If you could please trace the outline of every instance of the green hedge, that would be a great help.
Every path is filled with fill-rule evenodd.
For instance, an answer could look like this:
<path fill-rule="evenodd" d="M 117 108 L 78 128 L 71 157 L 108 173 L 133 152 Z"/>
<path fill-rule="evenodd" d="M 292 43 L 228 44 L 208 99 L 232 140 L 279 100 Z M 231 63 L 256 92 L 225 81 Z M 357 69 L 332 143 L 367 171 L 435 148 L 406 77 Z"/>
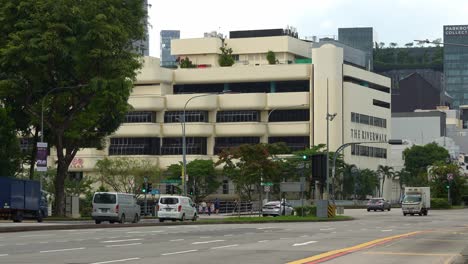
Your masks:
<path fill-rule="evenodd" d="M 314 205 L 306 205 L 308 206 L 303 206 L 305 207 L 300 206 L 294 207 L 295 215 L 300 216 L 316 216 L 316 206 Z M 304 213 L 304 215 L 302 215 L 302 210 Z M 302 209 L 303 208 L 303 211 Z"/>
<path fill-rule="evenodd" d="M 447 209 L 451 208 L 451 207 L 448 202 L 446 198 L 431 198 L 431 209 Z"/>

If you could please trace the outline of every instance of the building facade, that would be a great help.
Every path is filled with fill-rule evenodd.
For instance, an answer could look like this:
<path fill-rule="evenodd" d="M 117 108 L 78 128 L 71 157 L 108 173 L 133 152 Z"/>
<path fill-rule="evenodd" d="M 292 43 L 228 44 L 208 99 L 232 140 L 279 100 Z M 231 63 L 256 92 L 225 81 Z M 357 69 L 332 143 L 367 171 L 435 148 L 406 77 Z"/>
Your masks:
<path fill-rule="evenodd" d="M 354 28 L 338 28 L 338 41 L 339 41 L 351 47 L 362 50 L 366 53 L 366 59 L 367 67 L 372 70 L 373 68 L 373 52 L 374 44 L 377 40 L 376 39 L 376 35 L 372 27 L 358 27 Z"/>
<path fill-rule="evenodd" d="M 171 46 L 172 55 L 189 58 L 197 68 L 169 69 L 161 67 L 159 59 L 146 57 L 129 101 L 133 108 L 127 115 L 125 121 L 109 139 L 104 150 L 84 149 L 77 154 L 69 170 L 92 174 L 96 161 L 105 157 L 131 157 L 149 160 L 163 169 L 182 160 L 182 130 L 180 120 L 185 108 L 186 114 L 187 159 L 217 159 L 217 155 L 222 149 L 247 144 L 284 142 L 294 151 L 327 142 L 326 116 L 328 101 L 329 111 L 337 116 L 330 124 L 330 150 L 335 150 L 344 143 L 352 142 L 387 141 L 390 137 L 391 126 L 390 79 L 352 65 L 346 61 L 343 48 L 328 44 L 312 49 L 312 58 L 308 57 L 310 43 L 288 36 L 270 36 L 266 37 L 225 39 L 225 43 L 231 48 L 236 59 L 235 64 L 229 67 L 219 67 L 218 60 L 222 40 L 218 38 L 174 39 Z M 358 167 L 375 169 L 381 164 L 386 165 L 388 145 L 384 144 L 366 144 L 344 150 L 345 161 Z M 268 64 L 266 57 L 268 50 L 275 53 L 278 63 L 273 65 Z M 231 93 L 220 94 L 223 90 Z"/>
<path fill-rule="evenodd" d="M 171 55 L 171 41 L 174 39 L 180 39 L 180 31 L 178 30 L 162 30 L 160 33 L 160 47 L 161 65 L 162 67 L 166 67 L 173 68 L 177 67 L 176 56 Z"/>
<path fill-rule="evenodd" d="M 468 46 L 462 46 L 450 45 L 453 44 L 463 44 L 468 45 L 468 25 L 446 25 L 444 28 L 444 72 L 447 92 L 455 99 L 453 105 L 455 109 L 462 105 L 468 105 Z"/>

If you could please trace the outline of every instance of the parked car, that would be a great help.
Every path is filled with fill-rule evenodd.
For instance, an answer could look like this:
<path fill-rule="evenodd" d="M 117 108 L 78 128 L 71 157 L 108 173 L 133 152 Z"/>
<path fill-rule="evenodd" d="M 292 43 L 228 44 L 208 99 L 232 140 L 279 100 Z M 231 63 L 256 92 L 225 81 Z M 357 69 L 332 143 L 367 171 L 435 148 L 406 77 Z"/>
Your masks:
<path fill-rule="evenodd" d="M 272 202 L 267 202 L 262 208 L 262 215 L 265 216 L 276 216 L 283 215 L 283 212 L 285 212 L 284 215 L 293 215 L 294 211 L 293 207 L 289 204 L 286 202 L 281 203 L 280 201 L 270 201 Z"/>
<path fill-rule="evenodd" d="M 107 192 L 96 192 L 93 197 L 93 208 L 92 217 L 96 224 L 99 224 L 103 221 L 108 221 L 111 223 L 119 222 L 120 223 L 124 223 L 128 221 L 135 223 L 139 222 L 141 210 L 139 205 L 137 203 L 136 197 L 132 194 L 123 193 Z"/>
<path fill-rule="evenodd" d="M 160 196 L 156 210 L 157 210 L 157 214 L 160 222 L 164 222 L 166 220 L 170 220 L 174 221 L 178 220 L 183 221 L 187 219 L 194 221 L 196 221 L 198 217 L 196 206 L 190 198 L 185 196 Z"/>
<path fill-rule="evenodd" d="M 390 211 L 391 209 L 391 205 L 389 202 L 382 198 L 373 198 L 369 200 L 367 204 L 367 210 L 368 212 L 372 210 L 375 211 L 379 210 L 383 211 L 386 210 Z"/>

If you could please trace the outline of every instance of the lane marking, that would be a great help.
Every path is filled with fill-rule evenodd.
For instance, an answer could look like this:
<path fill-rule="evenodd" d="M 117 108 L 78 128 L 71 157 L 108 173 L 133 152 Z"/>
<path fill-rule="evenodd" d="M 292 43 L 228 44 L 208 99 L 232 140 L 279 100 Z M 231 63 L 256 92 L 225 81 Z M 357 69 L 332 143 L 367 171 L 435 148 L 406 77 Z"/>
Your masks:
<path fill-rule="evenodd" d="M 217 249 L 226 248 L 240 246 L 237 244 L 231 244 L 233 245 L 229 245 L 216 247 L 210 248 L 213 249 Z"/>
<path fill-rule="evenodd" d="M 169 255 L 182 254 L 191 252 L 195 252 L 199 250 L 188 250 L 187 251 L 183 251 L 168 253 L 164 253 L 160 255 L 166 256 Z"/>
<path fill-rule="evenodd" d="M 92 264 L 105 264 L 110 263 L 123 262 L 128 261 L 137 260 L 141 259 L 138 257 L 134 257 L 136 258 L 131 258 L 123 259 L 115 260 L 107 261 L 99 262 L 89 263 Z"/>
<path fill-rule="evenodd" d="M 271 229 L 275 229 L 275 227 L 263 227 L 259 228 L 256 229 L 260 230 Z"/>
<path fill-rule="evenodd" d="M 327 228 L 323 229 L 320 229 L 320 231 L 328 231 L 336 229 L 337 228 Z M 352 230 L 351 229 L 351 231 L 352 231 Z"/>
<path fill-rule="evenodd" d="M 0 254 L 0 257 L 7 256 L 10 254 Z"/>
<path fill-rule="evenodd" d="M 218 242 L 223 242 L 226 240 L 212 240 L 210 241 L 193 242 L 192 244 L 194 245 L 201 244 L 215 243 Z"/>
<path fill-rule="evenodd" d="M 206 238 L 211 238 L 211 236 L 202 236 L 198 238 L 203 238 L 201 239 Z"/>
<path fill-rule="evenodd" d="M 233 236 L 233 234 L 232 234 L 228 234 L 223 236 L 228 237 Z"/>
<path fill-rule="evenodd" d="M 106 245 L 106 247 L 120 247 L 129 246 L 140 245 L 143 243 L 131 243 L 129 244 L 122 244 L 110 245 Z"/>
<path fill-rule="evenodd" d="M 144 239 L 138 238 L 135 239 L 130 239 L 118 240 L 114 240 L 102 241 L 99 243 L 115 243 L 120 242 L 135 241 L 139 241 Z"/>
<path fill-rule="evenodd" d="M 394 230 L 391 229 L 387 229 L 389 230 L 381 230 L 381 232 L 390 232 Z"/>
<path fill-rule="evenodd" d="M 363 252 L 363 254 L 372 255 L 395 255 L 414 256 L 456 256 L 459 254 L 455 253 L 428 253 L 408 252 L 395 252 L 375 251 L 370 251 L 368 252 Z"/>
<path fill-rule="evenodd" d="M 301 259 L 289 262 L 286 264 L 301 264 L 308 263 L 310 264 L 317 263 L 333 259 L 337 257 L 368 248 L 388 242 L 394 240 L 402 238 L 406 238 L 410 236 L 418 234 L 423 233 L 423 231 L 417 231 L 413 232 L 383 238 L 374 240 L 360 244 L 350 247 L 334 250 L 306 258 Z"/>
<path fill-rule="evenodd" d="M 38 243 L 42 244 L 46 244 L 50 242 L 47 241 L 42 241 Z"/>
<path fill-rule="evenodd" d="M 20 246 L 23 245 L 27 245 L 27 243 L 18 243 L 14 245 Z"/>
<path fill-rule="evenodd" d="M 270 241 L 268 240 L 260 240 L 262 241 L 258 241 L 258 243 L 262 243 Z"/>
<path fill-rule="evenodd" d="M 170 242 L 182 241 L 185 239 L 172 239 L 174 240 L 170 240 Z"/>
<path fill-rule="evenodd" d="M 54 234 L 39 234 L 35 235 L 27 235 L 19 236 L 22 238 L 36 237 L 49 236 L 54 236 Z"/>
<path fill-rule="evenodd" d="M 40 251 L 40 253 L 47 253 L 56 252 L 71 251 L 86 249 L 83 247 L 79 247 L 81 248 L 74 248 L 62 249 L 52 250 Z"/>
<path fill-rule="evenodd" d="M 292 238 L 280 238 L 280 240 L 285 240 L 290 239 Z"/>
<path fill-rule="evenodd" d="M 315 243 L 319 242 L 317 241 L 307 241 L 309 242 L 300 243 L 296 243 L 291 246 L 302 246 Z"/>
<path fill-rule="evenodd" d="M 173 229 L 178 228 L 176 227 L 168 227 L 166 228 Z"/>

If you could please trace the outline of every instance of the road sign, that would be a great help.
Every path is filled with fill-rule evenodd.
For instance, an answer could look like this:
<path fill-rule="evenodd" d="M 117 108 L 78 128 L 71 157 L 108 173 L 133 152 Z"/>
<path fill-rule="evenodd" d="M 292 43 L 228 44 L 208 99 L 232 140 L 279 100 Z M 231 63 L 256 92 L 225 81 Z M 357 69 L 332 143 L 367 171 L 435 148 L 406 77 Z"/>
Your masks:
<path fill-rule="evenodd" d="M 451 173 L 447 174 L 447 180 L 451 181 L 452 179 L 453 181 L 453 175 L 454 174 Z"/>
<path fill-rule="evenodd" d="M 273 186 L 273 183 L 271 182 L 263 182 L 262 181 L 261 186 Z"/>
<path fill-rule="evenodd" d="M 153 189 L 151 192 L 152 195 L 156 195 L 160 194 L 160 193 L 159 189 Z"/>
<path fill-rule="evenodd" d="M 161 183 L 170 184 L 180 184 L 181 182 L 181 180 L 179 179 L 170 179 L 166 180 L 162 180 Z"/>
<path fill-rule="evenodd" d="M 264 186 L 264 191 L 266 192 L 270 192 L 270 186 Z"/>

